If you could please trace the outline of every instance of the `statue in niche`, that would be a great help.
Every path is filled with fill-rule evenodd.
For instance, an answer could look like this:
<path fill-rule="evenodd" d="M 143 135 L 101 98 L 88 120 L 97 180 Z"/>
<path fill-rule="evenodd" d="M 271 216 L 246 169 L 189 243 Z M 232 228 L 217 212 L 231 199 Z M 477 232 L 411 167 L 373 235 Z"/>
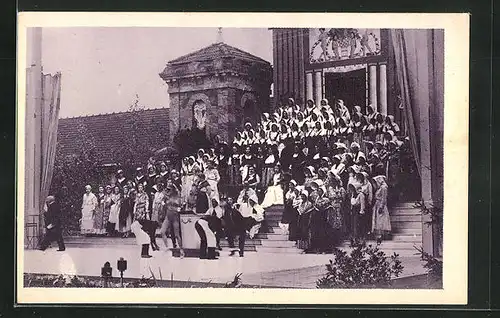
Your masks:
<path fill-rule="evenodd" d="M 198 100 L 194 103 L 193 108 L 193 112 L 196 125 L 197 129 L 203 129 L 205 128 L 206 120 L 206 104 L 202 100 Z"/>

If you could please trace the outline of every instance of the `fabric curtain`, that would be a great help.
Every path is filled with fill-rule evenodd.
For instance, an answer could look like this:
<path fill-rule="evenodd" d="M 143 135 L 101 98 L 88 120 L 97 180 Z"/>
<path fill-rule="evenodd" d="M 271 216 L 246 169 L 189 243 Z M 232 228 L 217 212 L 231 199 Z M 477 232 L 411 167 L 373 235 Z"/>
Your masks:
<path fill-rule="evenodd" d="M 42 89 L 41 130 L 42 134 L 41 139 L 41 173 L 40 196 L 40 203 L 42 209 L 46 198 L 49 194 L 53 173 L 55 158 L 56 154 L 57 138 L 58 122 L 60 106 L 61 78 L 61 74 L 58 73 L 54 75 L 43 75 L 42 80 Z"/>
<path fill-rule="evenodd" d="M 426 32 L 421 30 L 406 30 L 398 29 L 390 32 L 395 58 L 395 73 L 401 96 L 401 101 L 403 108 L 405 123 L 412 147 L 414 157 L 419 174 L 421 175 L 420 140 L 420 125 L 419 127 L 420 113 L 415 98 L 415 92 L 418 88 L 418 69 L 419 65 L 416 53 L 418 49 L 426 49 L 417 47 L 416 35 L 420 32 Z"/>

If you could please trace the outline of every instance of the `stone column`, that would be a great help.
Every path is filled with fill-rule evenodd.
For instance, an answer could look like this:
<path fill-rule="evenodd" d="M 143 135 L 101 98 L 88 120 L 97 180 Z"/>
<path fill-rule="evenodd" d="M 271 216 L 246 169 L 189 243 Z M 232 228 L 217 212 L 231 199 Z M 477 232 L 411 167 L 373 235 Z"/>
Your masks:
<path fill-rule="evenodd" d="M 377 102 L 377 81 L 376 70 L 376 66 L 374 63 L 373 65 L 369 65 L 369 84 L 370 104 L 378 111 L 380 111 L 380 108 Z"/>
<path fill-rule="evenodd" d="M 322 98 L 322 71 L 316 71 L 314 75 L 315 77 L 315 101 L 316 105 L 319 105 Z"/>
<path fill-rule="evenodd" d="M 310 73 L 306 73 L 306 99 L 309 100 L 313 100 L 314 96 L 313 87 L 313 76 L 312 72 L 308 72 Z"/>
<path fill-rule="evenodd" d="M 387 70 L 387 66 L 385 63 L 379 65 L 379 106 L 380 111 L 383 115 L 387 115 Z"/>

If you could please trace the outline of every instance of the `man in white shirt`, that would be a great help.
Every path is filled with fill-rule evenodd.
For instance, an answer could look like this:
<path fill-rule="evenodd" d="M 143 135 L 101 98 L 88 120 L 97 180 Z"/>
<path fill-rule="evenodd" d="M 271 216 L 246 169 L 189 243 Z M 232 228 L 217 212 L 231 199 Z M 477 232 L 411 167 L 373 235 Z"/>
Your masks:
<path fill-rule="evenodd" d="M 250 238 L 251 239 L 255 236 L 261 227 L 261 223 L 264 219 L 264 210 L 258 203 L 258 199 L 256 195 L 257 194 L 253 194 L 249 196 L 245 195 L 239 198 L 238 202 L 239 206 L 239 210 L 246 223 Z"/>

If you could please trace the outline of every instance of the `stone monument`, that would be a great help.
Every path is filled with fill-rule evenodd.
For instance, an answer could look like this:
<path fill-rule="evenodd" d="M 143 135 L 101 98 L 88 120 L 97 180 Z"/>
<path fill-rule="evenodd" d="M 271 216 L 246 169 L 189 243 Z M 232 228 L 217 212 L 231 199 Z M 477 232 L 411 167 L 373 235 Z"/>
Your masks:
<path fill-rule="evenodd" d="M 168 85 L 168 91 L 170 98 L 170 142 L 179 129 L 192 128 L 196 127 L 205 131 L 208 137 L 212 138 L 217 135 L 226 142 L 230 142 L 234 136 L 235 130 L 243 126 L 248 121 L 255 123 L 259 120 L 261 112 L 269 111 L 270 103 L 270 88 L 272 80 L 272 69 L 270 63 L 260 58 L 222 42 L 221 30 L 219 29 L 218 41 L 211 45 L 168 62 L 160 76 Z"/>

